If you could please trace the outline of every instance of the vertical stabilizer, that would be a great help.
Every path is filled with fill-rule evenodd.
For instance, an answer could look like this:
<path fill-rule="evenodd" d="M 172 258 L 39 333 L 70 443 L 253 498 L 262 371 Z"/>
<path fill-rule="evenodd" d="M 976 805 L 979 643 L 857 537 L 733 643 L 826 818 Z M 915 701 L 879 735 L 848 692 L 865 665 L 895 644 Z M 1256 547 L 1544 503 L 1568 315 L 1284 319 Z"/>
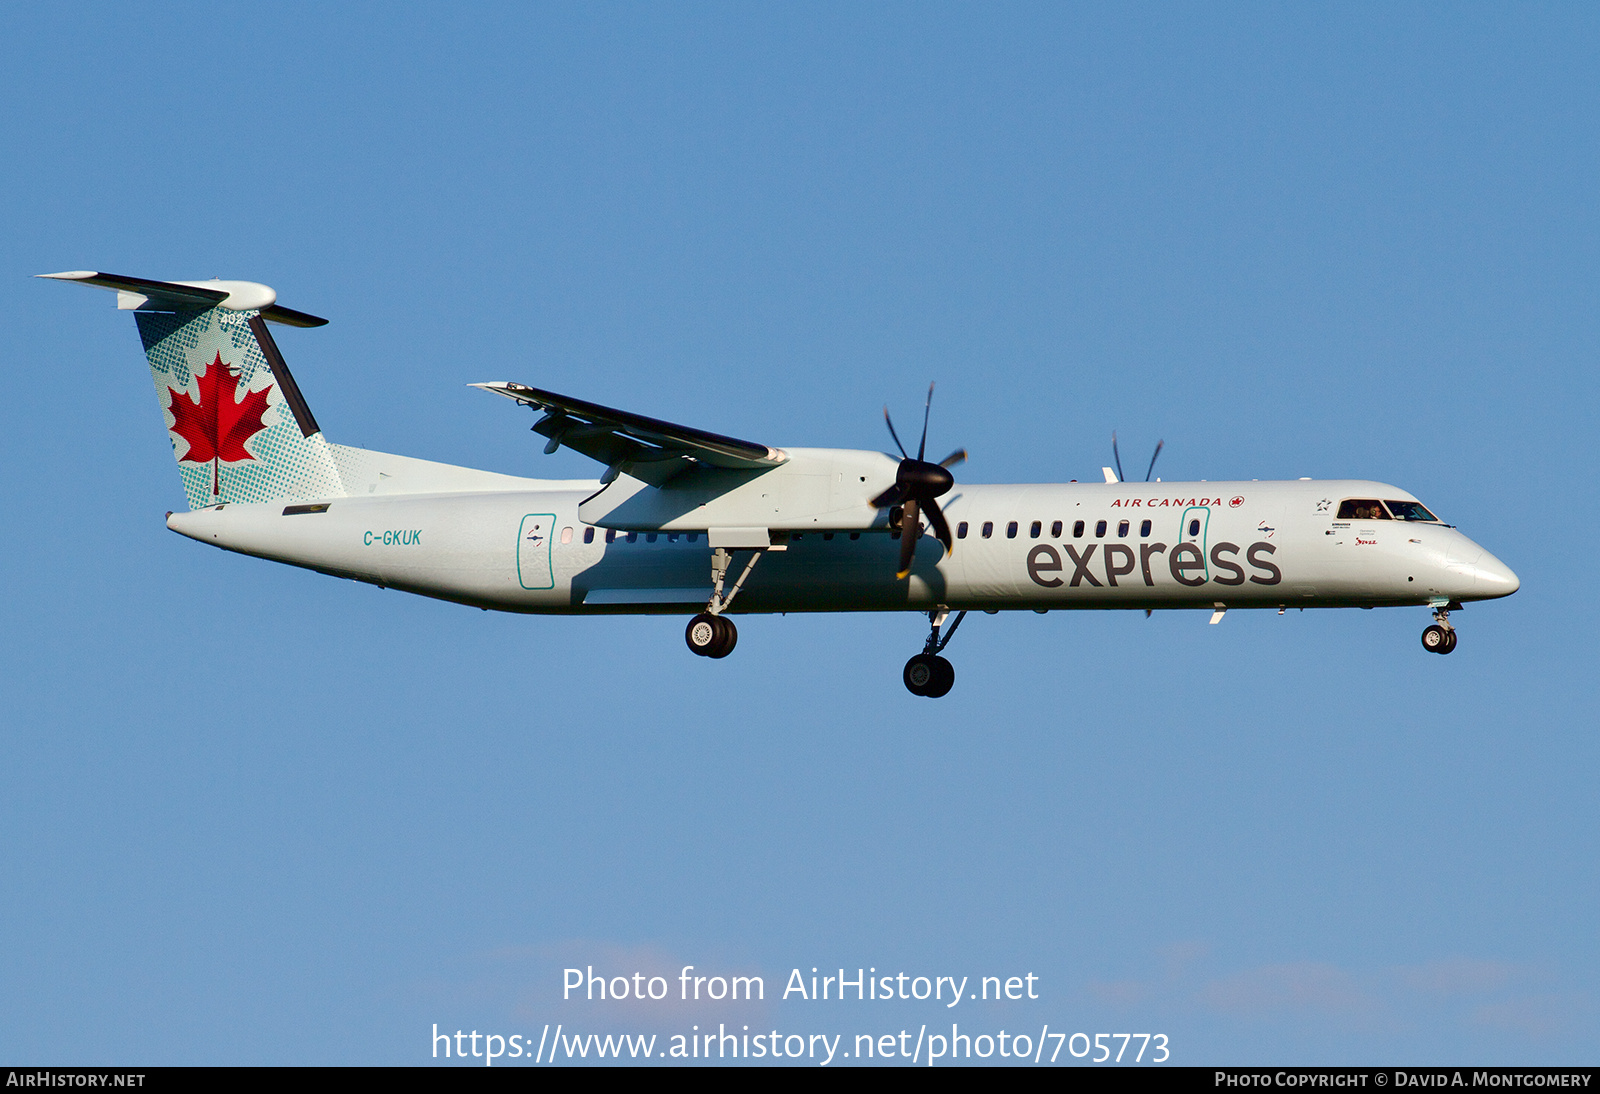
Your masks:
<path fill-rule="evenodd" d="M 191 510 L 217 504 L 300 500 L 342 496 L 345 492 L 326 443 L 268 334 L 262 340 L 253 326 L 267 332 L 257 312 L 230 312 L 218 306 L 201 312 L 135 312 Z"/>
<path fill-rule="evenodd" d="M 274 342 L 264 319 L 311 327 L 324 321 L 275 305 L 275 293 L 265 286 L 242 282 L 160 282 L 96 273 L 45 275 L 118 290 L 119 307 L 134 313 L 191 510 L 220 504 L 322 499 L 346 495 L 330 449 Z"/>

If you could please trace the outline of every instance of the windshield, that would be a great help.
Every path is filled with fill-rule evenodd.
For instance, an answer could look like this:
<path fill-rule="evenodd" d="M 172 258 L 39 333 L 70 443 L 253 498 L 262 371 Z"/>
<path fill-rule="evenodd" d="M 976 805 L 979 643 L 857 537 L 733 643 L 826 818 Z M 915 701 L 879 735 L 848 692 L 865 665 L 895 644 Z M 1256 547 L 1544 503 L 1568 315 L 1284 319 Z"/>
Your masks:
<path fill-rule="evenodd" d="M 1386 520 L 1391 519 L 1381 503 L 1375 499 L 1347 499 L 1340 505 L 1336 520 Z"/>
<path fill-rule="evenodd" d="M 1438 518 L 1418 502 L 1388 500 L 1386 505 L 1395 518 L 1405 521 L 1438 522 Z"/>

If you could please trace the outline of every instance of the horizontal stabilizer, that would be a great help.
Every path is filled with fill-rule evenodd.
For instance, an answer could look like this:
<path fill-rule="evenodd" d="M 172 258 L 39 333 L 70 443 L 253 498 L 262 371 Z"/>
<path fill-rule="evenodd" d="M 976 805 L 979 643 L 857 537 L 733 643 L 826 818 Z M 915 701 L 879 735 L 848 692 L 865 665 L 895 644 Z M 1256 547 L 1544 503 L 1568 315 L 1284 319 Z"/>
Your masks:
<path fill-rule="evenodd" d="M 257 310 L 268 321 L 299 327 L 315 327 L 326 325 L 329 320 L 276 305 L 276 292 L 267 285 L 242 281 L 159 281 L 94 271 L 69 271 L 59 273 L 35 275 L 44 278 L 82 283 L 118 292 L 118 309 L 163 311 L 182 310 L 202 310 L 218 306 L 231 311 Z"/>

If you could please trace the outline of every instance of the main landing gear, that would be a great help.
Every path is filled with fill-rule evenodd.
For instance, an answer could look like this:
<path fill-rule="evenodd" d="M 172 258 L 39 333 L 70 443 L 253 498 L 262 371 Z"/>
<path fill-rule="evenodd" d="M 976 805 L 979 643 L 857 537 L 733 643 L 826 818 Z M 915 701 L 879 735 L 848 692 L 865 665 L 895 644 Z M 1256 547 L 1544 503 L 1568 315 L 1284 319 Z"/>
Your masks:
<path fill-rule="evenodd" d="M 1430 652 L 1443 655 L 1451 653 L 1457 646 L 1457 633 L 1449 622 L 1449 607 L 1438 607 L 1433 614 L 1437 624 L 1428 626 L 1422 633 L 1421 641 L 1424 648 Z"/>
<path fill-rule="evenodd" d="M 756 550 L 730 591 L 724 596 L 723 591 L 726 574 L 733 558 L 728 550 L 719 548 L 713 551 L 712 564 L 713 591 L 706 610 L 691 619 L 685 631 L 686 642 L 690 650 L 695 654 L 716 659 L 725 657 L 735 649 L 737 641 L 737 630 L 732 620 L 723 615 L 738 594 L 762 554 L 762 550 Z"/>
<path fill-rule="evenodd" d="M 941 640 L 940 631 L 949 611 L 941 607 L 928 613 L 931 629 L 923 652 L 910 658 L 903 669 L 903 680 L 908 690 L 915 695 L 934 698 L 942 697 L 950 691 L 954 684 L 955 672 L 951 662 L 939 655 L 951 639 L 967 613 L 962 610 Z"/>

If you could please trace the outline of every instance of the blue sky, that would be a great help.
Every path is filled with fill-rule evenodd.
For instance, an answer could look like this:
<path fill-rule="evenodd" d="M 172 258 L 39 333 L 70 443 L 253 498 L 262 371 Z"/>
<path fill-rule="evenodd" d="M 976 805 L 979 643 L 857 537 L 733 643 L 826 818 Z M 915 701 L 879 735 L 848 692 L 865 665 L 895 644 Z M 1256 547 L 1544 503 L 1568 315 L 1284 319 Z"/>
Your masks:
<path fill-rule="evenodd" d="M 536 1035 L 547 1021 L 598 1033 L 724 1021 L 850 1035 L 951 1020 L 932 1003 L 819 1010 L 770 997 L 796 967 L 1040 976 L 1041 1000 L 971 1012 L 972 1026 L 1165 1032 L 1176 1063 L 1591 1062 L 1600 1025 L 1592 453 L 1596 421 L 1596 14 L 1590 5 L 533 6 L 414 8 L 374 5 L 8 7 L 2 14 L 0 453 L 5 465 L 0 779 L 0 1058 L 25 1063 L 404 1063 L 429 1061 L 429 1027 Z M 1162 437 L 1164 478 L 1368 477 L 1403 485 L 1518 571 L 1518 595 L 1462 612 L 1451 658 L 1423 653 L 1423 609 L 1265 614 L 1020 613 L 970 618 L 951 647 L 957 688 L 939 703 L 908 697 L 897 677 L 924 630 L 915 615 L 744 618 L 737 654 L 714 664 L 687 654 L 680 619 L 514 618 L 414 598 L 205 549 L 162 526 L 183 498 L 132 324 L 103 294 L 28 279 L 82 267 L 153 277 L 256 279 L 331 325 L 278 338 L 332 440 L 508 472 L 554 477 L 595 473 L 580 456 L 541 456 L 523 413 L 465 384 L 508 378 L 774 445 L 886 446 L 881 406 L 910 421 L 928 380 L 938 380 L 930 449 L 969 448 L 965 482 L 1094 479 L 1117 428 L 1131 467 Z M 752 1011 L 562 1003 L 562 968 L 697 968 L 764 975 L 769 1003 Z"/>

